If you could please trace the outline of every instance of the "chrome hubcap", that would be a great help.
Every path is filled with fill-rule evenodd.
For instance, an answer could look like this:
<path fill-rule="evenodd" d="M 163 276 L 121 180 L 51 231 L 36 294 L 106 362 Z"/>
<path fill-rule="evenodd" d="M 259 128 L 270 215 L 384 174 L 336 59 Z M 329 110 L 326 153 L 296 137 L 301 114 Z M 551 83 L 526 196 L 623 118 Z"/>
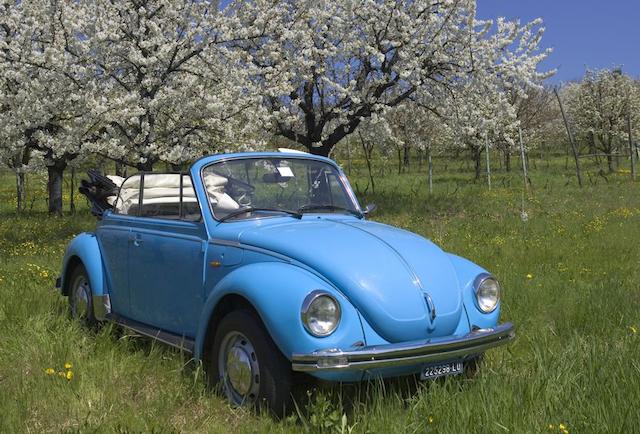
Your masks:
<path fill-rule="evenodd" d="M 89 285 L 85 278 L 81 275 L 75 282 L 73 294 L 74 294 L 73 312 L 74 318 L 88 318 L 88 311 L 89 301 L 88 299 L 90 290 Z"/>
<path fill-rule="evenodd" d="M 258 395 L 260 381 L 258 360 L 253 345 L 245 336 L 238 332 L 230 332 L 224 339 L 222 343 L 218 362 L 220 375 L 225 392 L 230 401 L 238 405 L 246 404 L 254 401 Z"/>

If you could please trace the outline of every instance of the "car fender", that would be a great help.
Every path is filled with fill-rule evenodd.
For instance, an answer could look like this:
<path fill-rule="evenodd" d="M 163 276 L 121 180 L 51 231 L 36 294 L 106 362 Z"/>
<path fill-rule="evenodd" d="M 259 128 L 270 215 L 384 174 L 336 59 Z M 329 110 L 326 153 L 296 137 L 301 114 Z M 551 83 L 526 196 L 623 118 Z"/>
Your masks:
<path fill-rule="evenodd" d="M 253 306 L 273 340 L 284 356 L 291 360 L 292 353 L 307 353 L 318 349 L 337 348 L 347 348 L 364 342 L 364 337 L 359 314 L 345 296 L 329 284 L 305 269 L 290 263 L 280 262 L 260 262 L 242 266 L 227 274 L 209 293 L 200 318 L 196 339 L 194 355 L 195 359 L 201 359 L 208 341 L 207 333 L 216 333 L 208 330 L 213 321 L 221 319 L 213 317 L 217 305 L 225 296 L 232 295 L 243 297 Z M 306 296 L 311 292 L 319 289 L 330 293 L 340 304 L 342 315 L 337 329 L 330 336 L 319 338 L 313 336 L 304 328 L 301 317 L 301 306 Z"/>
<path fill-rule="evenodd" d="M 81 233 L 74 238 L 69 244 L 66 250 L 63 260 L 61 278 L 61 291 L 63 295 L 68 295 L 70 274 L 72 270 L 78 263 L 82 263 L 87 272 L 90 285 L 94 296 L 104 296 L 108 294 L 101 252 L 99 246 L 96 236 L 92 233 Z"/>
<path fill-rule="evenodd" d="M 501 305 L 500 301 L 494 311 L 488 314 L 481 312 L 478 308 L 475 298 L 474 281 L 479 274 L 488 273 L 487 271 L 478 265 L 466 259 L 453 254 L 448 254 L 453 265 L 456 270 L 459 282 L 463 289 L 463 300 L 469 323 L 471 330 L 475 327 L 483 328 L 496 327 L 500 315 Z"/>

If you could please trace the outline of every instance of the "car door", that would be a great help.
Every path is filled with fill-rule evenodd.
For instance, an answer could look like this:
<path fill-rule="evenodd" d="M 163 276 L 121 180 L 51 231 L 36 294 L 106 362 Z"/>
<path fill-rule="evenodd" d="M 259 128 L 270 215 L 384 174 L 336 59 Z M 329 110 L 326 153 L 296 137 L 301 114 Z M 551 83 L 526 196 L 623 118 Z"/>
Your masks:
<path fill-rule="evenodd" d="M 120 193 L 114 205 L 114 209 L 104 214 L 103 219 L 97 229 L 96 234 L 102 255 L 110 298 L 112 312 L 117 315 L 127 317 L 131 315 L 130 309 L 129 286 L 129 242 L 131 231 L 131 226 L 136 220 L 140 181 L 140 175 L 133 175 L 125 180 L 120 188 Z"/>
<path fill-rule="evenodd" d="M 172 174 L 145 174 L 142 180 L 142 195 L 139 206 L 138 216 L 132 225 L 128 240 L 130 318 L 166 331 L 189 337 L 195 336 L 197 323 L 203 304 L 203 273 L 206 243 L 206 231 L 200 215 L 200 209 L 188 175 Z M 181 198 L 180 189 L 184 193 Z"/>

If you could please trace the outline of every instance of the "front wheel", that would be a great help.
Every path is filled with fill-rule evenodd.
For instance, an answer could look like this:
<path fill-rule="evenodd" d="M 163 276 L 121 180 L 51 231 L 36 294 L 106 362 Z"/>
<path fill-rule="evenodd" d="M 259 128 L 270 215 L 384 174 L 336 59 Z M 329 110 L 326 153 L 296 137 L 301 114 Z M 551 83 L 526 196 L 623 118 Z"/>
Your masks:
<path fill-rule="evenodd" d="M 284 414 L 289 406 L 291 389 L 291 374 L 290 363 L 281 353 L 260 322 L 252 312 L 242 310 L 232 312 L 223 318 L 217 328 L 208 364 L 210 381 L 217 385 L 231 403 L 238 406 L 254 406 L 258 408 L 265 407 L 278 415 Z"/>
<path fill-rule="evenodd" d="M 97 322 L 94 313 L 93 306 L 92 291 L 86 270 L 83 265 L 78 265 L 73 271 L 70 277 L 70 284 L 68 296 L 70 306 L 70 310 L 72 318 L 91 328 L 96 326 Z"/>

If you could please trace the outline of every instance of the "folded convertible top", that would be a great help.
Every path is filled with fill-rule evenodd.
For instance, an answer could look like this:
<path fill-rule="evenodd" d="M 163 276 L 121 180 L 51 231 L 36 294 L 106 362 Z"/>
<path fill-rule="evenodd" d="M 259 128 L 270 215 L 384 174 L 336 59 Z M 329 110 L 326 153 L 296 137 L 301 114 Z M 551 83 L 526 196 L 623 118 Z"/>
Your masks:
<path fill-rule="evenodd" d="M 90 180 L 82 180 L 79 189 L 80 193 L 86 196 L 91 204 L 91 213 L 99 219 L 101 219 L 104 212 L 113 208 L 114 199 L 109 200 L 109 198 L 115 198 L 118 194 L 119 190 L 119 186 L 106 176 L 102 175 L 98 170 L 91 169 L 86 172 Z"/>

